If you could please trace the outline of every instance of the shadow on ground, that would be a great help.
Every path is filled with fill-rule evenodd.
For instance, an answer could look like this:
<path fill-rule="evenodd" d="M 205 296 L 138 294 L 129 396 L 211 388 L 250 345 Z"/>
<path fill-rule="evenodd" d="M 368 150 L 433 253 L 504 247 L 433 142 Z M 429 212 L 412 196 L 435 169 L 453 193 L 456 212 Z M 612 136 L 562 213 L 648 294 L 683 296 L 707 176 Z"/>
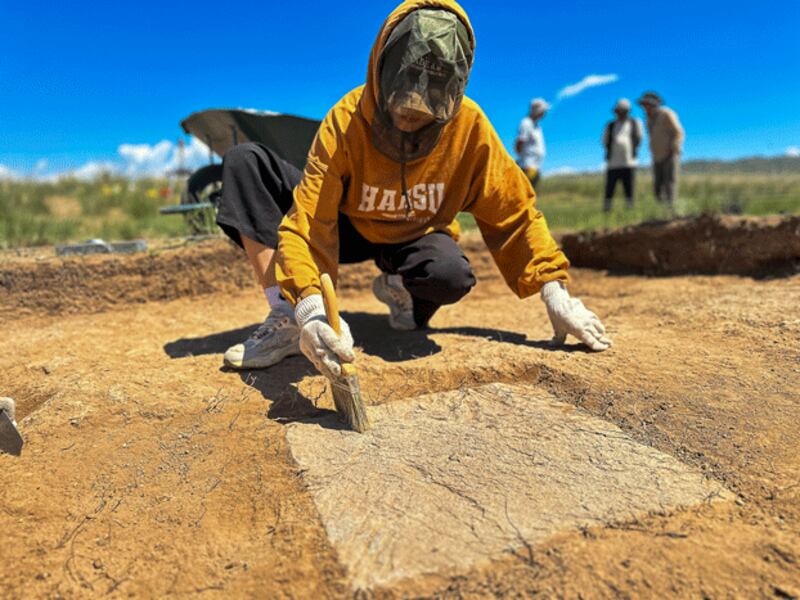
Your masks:
<path fill-rule="evenodd" d="M 359 347 L 368 355 L 379 357 L 388 362 L 398 362 L 431 356 L 441 352 L 442 347 L 429 336 L 447 334 L 479 338 L 494 342 L 505 343 L 550 351 L 577 352 L 589 351 L 581 344 L 570 344 L 557 348 L 551 347 L 548 341 L 530 340 L 522 333 L 495 329 L 466 326 L 462 327 L 436 328 L 414 331 L 396 331 L 389 328 L 386 315 L 360 312 L 355 313 L 343 312 L 342 316 L 348 323 Z M 184 338 L 164 344 L 164 351 L 171 359 L 176 359 L 213 354 L 222 354 L 231 346 L 241 342 L 252 334 L 259 325 L 254 325 L 195 338 Z"/>
<path fill-rule="evenodd" d="M 223 354 L 228 348 L 245 340 L 256 330 L 259 324 L 255 324 L 250 326 L 204 336 L 192 338 L 184 338 L 165 344 L 163 348 L 166 354 L 173 359 L 177 359 L 214 354 Z"/>
<path fill-rule="evenodd" d="M 585 346 L 574 344 L 555 349 L 546 341 L 529 340 L 523 333 L 468 326 L 403 332 L 391 330 L 385 315 L 359 312 L 341 315 L 349 324 L 359 347 L 367 354 L 391 363 L 395 363 L 437 355 L 443 348 L 430 336 L 442 334 L 480 338 L 493 342 L 504 343 L 550 351 L 577 352 L 589 352 Z M 318 403 L 328 392 L 328 382 L 320 377 L 309 361 L 304 356 L 293 356 L 267 369 L 236 371 L 222 367 L 223 371 L 237 374 L 245 384 L 259 392 L 263 398 L 271 402 L 268 412 L 268 418 L 284 423 L 303 421 L 312 421 L 328 428 L 335 420 L 326 418 L 332 411 L 318 408 Z M 164 344 L 164 352 L 173 359 L 215 354 L 222 355 L 227 348 L 247 338 L 259 325 L 254 325 L 195 338 L 184 338 Z M 320 383 L 315 393 L 308 395 L 302 393 L 298 384 L 307 378 L 318 378 Z"/>
<path fill-rule="evenodd" d="M 571 344 L 556 348 L 550 345 L 549 341 L 529 340 L 526 335 L 517 332 L 469 326 L 459 327 L 437 328 L 406 332 L 393 330 L 389 327 L 386 315 L 370 313 L 351 313 L 343 312 L 342 316 L 349 324 L 357 344 L 366 354 L 379 357 L 388 362 L 400 362 L 435 355 L 443 348 L 429 336 L 445 334 L 479 338 L 494 342 L 505 343 L 550 351 L 575 352 L 589 352 L 588 348 L 580 344 Z"/>

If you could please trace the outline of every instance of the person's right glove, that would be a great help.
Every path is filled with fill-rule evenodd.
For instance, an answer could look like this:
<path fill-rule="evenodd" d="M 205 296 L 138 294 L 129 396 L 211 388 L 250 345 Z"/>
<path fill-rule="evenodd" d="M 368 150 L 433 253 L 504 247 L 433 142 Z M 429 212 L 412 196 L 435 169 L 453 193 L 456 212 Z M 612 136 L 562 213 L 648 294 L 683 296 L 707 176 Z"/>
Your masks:
<path fill-rule="evenodd" d="M 611 347 L 612 343 L 606 335 L 605 327 L 595 314 L 587 309 L 579 299 L 570 297 L 563 283 L 558 281 L 545 283 L 541 291 L 541 296 L 546 306 L 549 317 L 554 330 L 553 345 L 562 345 L 569 333 L 595 351 L 603 351 Z"/>
<path fill-rule="evenodd" d="M 1 397 L 0 400 L 0 412 L 5 412 L 12 423 L 16 428 L 15 413 L 15 403 L 13 399 L 5 397 Z"/>
<path fill-rule="evenodd" d="M 338 378 L 341 374 L 341 362 L 353 363 L 355 359 L 353 348 L 354 343 L 349 327 L 345 321 L 340 318 L 340 324 L 341 336 L 337 335 L 327 321 L 322 295 L 314 294 L 303 299 L 295 306 L 295 318 L 300 329 L 299 347 L 303 353 L 321 373 L 330 379 Z"/>

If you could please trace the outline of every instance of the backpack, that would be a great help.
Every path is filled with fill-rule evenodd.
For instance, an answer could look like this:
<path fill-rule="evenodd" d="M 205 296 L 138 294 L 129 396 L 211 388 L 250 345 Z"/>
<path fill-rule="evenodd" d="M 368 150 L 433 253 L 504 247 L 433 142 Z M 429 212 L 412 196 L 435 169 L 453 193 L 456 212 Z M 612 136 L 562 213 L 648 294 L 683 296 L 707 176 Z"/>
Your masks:
<path fill-rule="evenodd" d="M 642 141 L 639 130 L 636 126 L 635 122 L 631 117 L 627 117 L 625 122 L 630 122 L 630 134 L 633 159 L 637 158 L 638 149 Z M 611 148 L 613 140 L 613 127 L 617 120 L 613 120 L 608 123 L 606 130 L 606 161 L 610 160 L 611 152 Z"/>

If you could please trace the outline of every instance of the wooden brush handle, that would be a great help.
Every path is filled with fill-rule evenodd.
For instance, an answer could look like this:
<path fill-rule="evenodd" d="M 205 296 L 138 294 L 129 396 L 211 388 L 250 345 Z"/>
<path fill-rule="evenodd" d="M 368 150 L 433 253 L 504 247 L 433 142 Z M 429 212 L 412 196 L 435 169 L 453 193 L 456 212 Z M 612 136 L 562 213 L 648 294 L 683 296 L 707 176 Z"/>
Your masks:
<path fill-rule="evenodd" d="M 331 278 L 327 273 L 323 273 L 320 278 L 324 305 L 327 319 L 329 324 L 335 332 L 337 336 L 341 334 L 340 320 L 338 308 L 338 303 L 334 286 Z"/>
<path fill-rule="evenodd" d="M 320 278 L 323 300 L 327 319 L 329 324 L 338 337 L 341 334 L 340 318 L 338 308 L 338 302 L 333 282 L 330 276 L 325 272 Z M 341 363 L 342 374 L 347 377 L 356 376 L 356 371 L 355 366 L 350 363 Z"/>

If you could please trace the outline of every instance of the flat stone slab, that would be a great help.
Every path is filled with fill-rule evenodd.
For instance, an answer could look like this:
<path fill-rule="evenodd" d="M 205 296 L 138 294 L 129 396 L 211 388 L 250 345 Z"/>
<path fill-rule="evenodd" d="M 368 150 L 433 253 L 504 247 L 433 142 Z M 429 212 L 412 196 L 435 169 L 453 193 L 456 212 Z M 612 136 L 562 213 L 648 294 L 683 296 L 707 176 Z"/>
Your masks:
<path fill-rule="evenodd" d="M 310 423 L 293 423 L 286 428 L 289 445 L 313 496 L 330 540 L 348 570 L 354 589 L 366 589 L 425 574 L 462 571 L 524 545 L 539 543 L 558 532 L 581 526 L 606 525 L 647 513 L 734 497 L 727 490 L 670 456 L 631 440 L 617 426 L 556 400 L 544 392 L 521 386 L 495 384 L 437 394 L 370 408 L 373 430 L 362 435 L 343 430 L 335 415 Z"/>

